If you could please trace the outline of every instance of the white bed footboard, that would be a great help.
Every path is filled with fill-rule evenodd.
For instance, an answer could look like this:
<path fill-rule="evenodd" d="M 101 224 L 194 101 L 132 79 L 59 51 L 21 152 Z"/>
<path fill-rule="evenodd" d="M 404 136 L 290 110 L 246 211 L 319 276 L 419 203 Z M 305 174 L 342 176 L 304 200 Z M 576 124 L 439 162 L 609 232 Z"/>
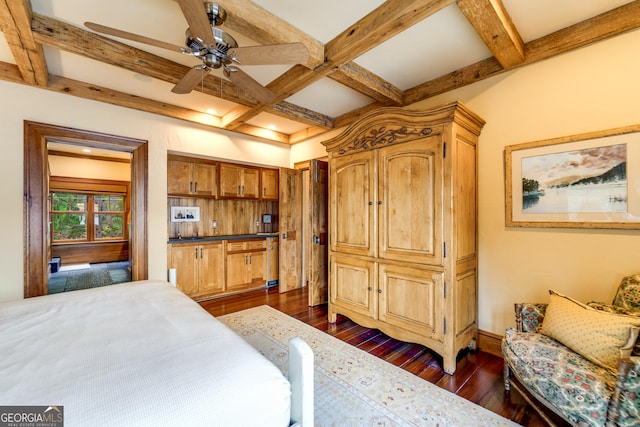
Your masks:
<path fill-rule="evenodd" d="M 311 348 L 301 337 L 294 337 L 289 342 L 289 366 L 288 370 L 289 374 L 289 381 L 291 384 L 291 425 L 298 427 L 314 427 L 314 356 Z"/>

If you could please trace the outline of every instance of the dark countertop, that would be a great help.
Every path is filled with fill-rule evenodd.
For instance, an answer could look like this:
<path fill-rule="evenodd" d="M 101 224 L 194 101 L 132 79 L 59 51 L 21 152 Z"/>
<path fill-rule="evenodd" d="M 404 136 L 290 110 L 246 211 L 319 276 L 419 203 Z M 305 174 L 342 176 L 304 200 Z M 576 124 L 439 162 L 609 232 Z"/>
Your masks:
<path fill-rule="evenodd" d="M 269 238 L 278 238 L 280 234 L 276 233 L 259 233 L 257 234 L 250 234 L 228 235 L 205 236 L 197 237 L 182 237 L 181 239 L 175 238 L 171 238 L 168 240 L 168 244 L 186 243 L 192 243 L 213 241 L 230 240 L 244 240 L 248 239 Z"/>

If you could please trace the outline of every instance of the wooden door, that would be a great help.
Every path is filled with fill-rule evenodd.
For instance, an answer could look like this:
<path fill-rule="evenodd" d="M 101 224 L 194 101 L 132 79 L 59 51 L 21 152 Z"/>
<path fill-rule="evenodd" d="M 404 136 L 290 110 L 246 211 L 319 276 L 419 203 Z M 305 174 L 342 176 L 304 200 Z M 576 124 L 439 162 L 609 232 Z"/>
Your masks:
<path fill-rule="evenodd" d="M 308 302 L 309 306 L 315 306 L 327 302 L 328 296 L 328 185 L 328 162 L 314 160 L 310 162 L 309 197 L 310 206 L 309 213 L 309 220 L 312 239 L 310 260 L 308 264 L 309 270 L 309 283 Z"/>
<path fill-rule="evenodd" d="M 176 268 L 176 287 L 186 294 L 192 296 L 198 294 L 198 269 L 199 245 L 171 245 L 170 253 L 171 252 L 169 268 Z"/>
<path fill-rule="evenodd" d="M 436 265 L 442 265 L 443 241 L 443 159 L 441 133 L 417 141 L 385 147 L 378 151 L 378 238 L 379 246 L 378 257 L 400 261 Z"/>
<path fill-rule="evenodd" d="M 374 152 L 370 151 L 346 156 L 333 158 L 329 193 L 331 213 L 330 217 L 332 232 L 331 250 L 346 253 L 369 256 L 375 256 L 377 251 L 375 241 L 376 233 L 375 229 L 376 199 Z"/>
<path fill-rule="evenodd" d="M 216 183 L 217 175 L 216 165 L 196 163 L 193 166 L 193 193 L 200 196 L 217 196 L 217 187 Z"/>
<path fill-rule="evenodd" d="M 223 292 L 225 289 L 224 262 L 224 248 L 222 242 L 217 242 L 200 246 L 199 260 L 200 264 L 199 275 L 199 293 L 208 295 Z"/>
<path fill-rule="evenodd" d="M 302 268 L 302 243 L 300 239 L 302 219 L 302 171 L 285 168 L 281 168 L 279 182 L 280 187 L 279 208 L 279 231 L 281 239 L 279 250 L 280 269 L 279 274 L 279 293 L 303 287 Z"/>

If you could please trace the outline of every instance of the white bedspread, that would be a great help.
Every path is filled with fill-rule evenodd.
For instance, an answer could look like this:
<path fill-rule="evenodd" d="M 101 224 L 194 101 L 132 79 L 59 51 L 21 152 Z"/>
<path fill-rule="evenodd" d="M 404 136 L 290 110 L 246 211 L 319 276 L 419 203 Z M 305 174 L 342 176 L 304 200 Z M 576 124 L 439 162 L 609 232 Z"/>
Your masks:
<path fill-rule="evenodd" d="M 211 426 L 287 426 L 290 418 L 290 389 L 288 381 L 274 365 L 198 305 L 166 282 L 142 281 L 53 295 L 0 304 L 0 405 L 64 405 L 65 426 Z"/>

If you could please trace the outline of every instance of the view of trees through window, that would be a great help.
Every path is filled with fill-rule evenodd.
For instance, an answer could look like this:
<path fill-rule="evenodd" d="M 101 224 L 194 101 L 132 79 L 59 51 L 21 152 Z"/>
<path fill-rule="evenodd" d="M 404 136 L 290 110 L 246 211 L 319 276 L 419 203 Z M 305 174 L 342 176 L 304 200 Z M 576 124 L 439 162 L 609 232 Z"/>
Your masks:
<path fill-rule="evenodd" d="M 125 239 L 125 196 L 114 194 L 92 194 L 52 192 L 51 215 L 53 241 L 88 241 L 110 239 Z"/>

